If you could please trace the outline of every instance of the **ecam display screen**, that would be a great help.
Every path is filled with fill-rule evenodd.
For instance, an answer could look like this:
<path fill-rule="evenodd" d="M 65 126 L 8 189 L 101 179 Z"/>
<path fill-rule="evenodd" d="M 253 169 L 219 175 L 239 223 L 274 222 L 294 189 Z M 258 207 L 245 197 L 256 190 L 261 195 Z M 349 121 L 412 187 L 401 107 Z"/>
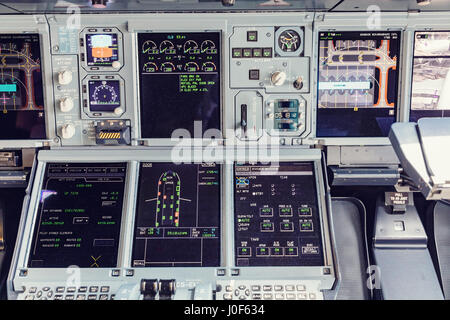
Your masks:
<path fill-rule="evenodd" d="M 39 34 L 0 34 L 0 139 L 46 139 L 44 106 L 43 85 L 41 65 L 40 45 Z"/>
<path fill-rule="evenodd" d="M 319 266 L 324 265 L 320 215 L 318 204 L 316 182 L 313 162 L 280 162 L 279 164 L 267 165 L 258 163 L 250 164 L 235 164 L 234 171 L 234 208 L 235 262 L 237 266 Z"/>
<path fill-rule="evenodd" d="M 132 264 L 133 267 L 197 267 L 220 266 L 220 218 L 221 214 L 220 193 L 220 166 L 216 164 L 188 164 L 154 163 L 141 163 L 140 168 Z"/>
<path fill-rule="evenodd" d="M 67 164 L 61 163 L 48 163 L 46 169 L 41 191 L 33 239 L 28 264 L 29 268 L 65 268 L 73 265 L 83 268 L 95 268 L 116 267 L 117 263 L 119 240 L 127 163 L 95 163 L 90 164 L 80 163 Z"/>
<path fill-rule="evenodd" d="M 363 31 L 359 32 L 319 32 L 318 88 L 317 137 L 384 137 L 388 135 L 391 125 L 395 122 L 396 118 L 398 87 L 398 75 L 400 60 L 400 39 L 401 33 L 397 31 Z"/>
<path fill-rule="evenodd" d="M 220 129 L 220 32 L 201 32 L 197 33 L 138 33 L 140 97 L 142 138 L 171 138 L 174 130 L 179 129 L 186 129 L 194 139 L 194 121 L 201 121 L 202 133 L 209 129 Z"/>

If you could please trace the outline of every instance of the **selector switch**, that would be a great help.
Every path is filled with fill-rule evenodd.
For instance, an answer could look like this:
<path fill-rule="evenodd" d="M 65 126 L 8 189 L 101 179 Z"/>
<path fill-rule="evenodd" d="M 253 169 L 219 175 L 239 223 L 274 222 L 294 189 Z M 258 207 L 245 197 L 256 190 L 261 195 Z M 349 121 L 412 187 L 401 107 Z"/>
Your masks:
<path fill-rule="evenodd" d="M 72 72 L 69 70 L 64 70 L 58 74 L 58 83 L 61 85 L 67 85 L 71 83 L 73 78 Z"/>
<path fill-rule="evenodd" d="M 69 123 L 63 126 L 62 126 L 61 130 L 61 134 L 63 139 L 70 139 L 74 136 L 75 132 L 75 127 L 74 125 Z"/>
<path fill-rule="evenodd" d="M 275 71 L 271 76 L 271 81 L 273 85 L 278 86 L 282 86 L 286 80 L 287 76 L 285 72 L 281 71 Z"/>
<path fill-rule="evenodd" d="M 65 112 L 64 113 L 68 112 L 72 110 L 74 106 L 73 99 L 70 97 L 65 97 L 61 99 L 60 100 L 60 104 L 59 104 L 61 112 Z"/>

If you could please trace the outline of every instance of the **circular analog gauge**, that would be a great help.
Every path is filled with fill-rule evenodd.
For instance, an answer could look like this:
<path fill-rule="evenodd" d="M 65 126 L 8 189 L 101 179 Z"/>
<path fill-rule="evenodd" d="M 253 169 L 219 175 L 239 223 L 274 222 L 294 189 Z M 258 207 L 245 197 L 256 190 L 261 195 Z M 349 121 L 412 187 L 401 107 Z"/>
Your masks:
<path fill-rule="evenodd" d="M 186 64 L 184 68 L 185 71 L 191 72 L 195 72 L 199 70 L 199 67 L 197 63 L 193 62 L 190 62 L 186 63 Z"/>
<path fill-rule="evenodd" d="M 96 104 L 112 104 L 117 103 L 118 95 L 116 92 L 115 88 L 112 86 L 107 84 L 106 81 L 102 81 L 102 84 L 96 87 L 92 96 L 93 99 Z"/>
<path fill-rule="evenodd" d="M 152 62 L 148 62 L 144 64 L 143 69 L 144 72 L 152 73 L 153 72 L 157 72 L 158 70 L 158 68 L 156 64 Z"/>
<path fill-rule="evenodd" d="M 175 67 L 173 63 L 169 62 L 166 62 L 162 64 L 160 70 L 163 72 L 171 72 L 175 71 Z"/>
<path fill-rule="evenodd" d="M 279 35 L 278 41 L 278 45 L 281 49 L 282 51 L 287 52 L 293 52 L 297 51 L 301 44 L 301 40 L 299 35 L 296 31 L 292 30 L 287 30 L 283 32 Z"/>
<path fill-rule="evenodd" d="M 159 46 L 160 53 L 170 54 L 174 54 L 176 50 L 172 42 L 168 40 L 163 40 L 165 41 L 161 42 L 160 47 Z"/>
<path fill-rule="evenodd" d="M 201 53 L 213 54 L 217 53 L 217 50 L 214 42 L 210 40 L 206 40 L 202 42 L 201 47 Z"/>
<path fill-rule="evenodd" d="M 198 48 L 198 43 L 193 40 L 189 40 L 184 44 L 183 48 L 183 52 L 186 53 L 194 54 L 199 53 Z"/>
<path fill-rule="evenodd" d="M 148 40 L 149 41 L 144 42 L 142 46 L 142 53 L 147 54 L 157 54 L 159 53 L 158 48 L 155 42 Z"/>
<path fill-rule="evenodd" d="M 206 62 L 204 63 L 203 63 L 202 67 L 202 71 L 208 72 L 212 72 L 216 71 L 216 65 L 212 62 Z"/>

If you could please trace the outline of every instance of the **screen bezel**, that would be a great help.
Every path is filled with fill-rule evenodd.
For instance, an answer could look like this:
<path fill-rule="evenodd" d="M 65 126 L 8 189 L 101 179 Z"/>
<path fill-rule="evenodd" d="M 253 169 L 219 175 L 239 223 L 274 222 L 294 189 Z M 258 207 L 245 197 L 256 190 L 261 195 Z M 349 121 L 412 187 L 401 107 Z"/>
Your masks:
<path fill-rule="evenodd" d="M 199 139 L 197 138 L 183 139 L 186 140 L 192 141 L 197 145 L 209 145 L 213 140 L 223 145 L 224 138 L 224 134 L 223 130 L 224 126 L 224 115 L 225 113 L 223 109 L 224 103 L 225 73 L 225 38 L 223 34 L 224 29 L 215 26 L 210 29 L 187 29 L 182 31 L 182 33 L 218 33 L 220 46 L 219 59 L 220 63 L 219 74 L 219 107 L 219 129 L 222 133 L 222 139 L 203 138 Z M 142 145 L 165 146 L 172 146 L 177 144 L 178 140 L 174 141 L 170 138 L 143 138 L 141 129 L 142 121 L 142 99 L 138 93 L 136 106 L 134 109 L 136 113 L 136 117 L 137 131 L 136 135 L 137 139 Z M 138 47 L 139 43 L 138 36 L 140 34 L 163 33 L 174 33 L 181 32 L 178 30 L 171 30 L 166 28 L 155 30 L 150 29 L 150 30 L 139 28 L 135 33 L 133 40 L 135 49 L 135 70 L 136 92 L 140 92 L 141 88 L 140 74 L 139 55 L 140 51 Z"/>
<path fill-rule="evenodd" d="M 136 183 L 134 201 L 134 211 L 132 217 L 133 218 L 131 235 L 132 235 L 129 257 L 129 261 L 128 262 L 131 268 L 146 270 L 147 269 L 167 269 L 171 268 L 175 269 L 188 268 L 198 269 L 213 268 L 217 268 L 222 266 L 224 262 L 223 250 L 224 246 L 224 225 L 223 220 L 225 216 L 223 206 L 224 203 L 223 198 L 223 194 L 225 189 L 223 185 L 224 165 L 219 162 L 214 163 L 219 167 L 219 189 L 218 194 L 219 202 L 218 206 L 220 211 L 219 213 L 219 247 L 218 249 L 219 253 L 218 257 L 219 261 L 218 265 L 210 266 L 194 266 L 196 265 L 188 266 L 160 266 L 156 265 L 148 266 L 133 266 L 133 257 L 136 241 L 136 224 L 138 212 L 138 208 L 141 185 L 141 167 L 143 163 L 173 164 L 173 162 L 156 160 L 149 160 L 147 161 L 139 161 L 137 167 Z M 193 163 L 183 163 L 179 165 L 198 165 L 198 163 L 191 162 Z"/>
<path fill-rule="evenodd" d="M 39 204 L 41 191 L 43 190 L 47 170 L 49 164 L 59 163 L 63 164 L 67 163 L 71 164 L 76 163 L 84 163 L 88 164 L 99 163 L 94 161 L 85 161 L 81 160 L 75 161 L 57 161 L 40 162 L 37 171 L 40 175 L 38 180 L 37 175 L 34 183 L 33 194 L 35 202 L 33 203 L 34 207 L 32 216 L 28 217 L 29 228 L 28 230 L 30 237 L 27 241 L 25 253 L 22 266 L 27 269 L 34 270 L 43 270 L 50 269 L 54 270 L 59 269 L 63 269 L 67 270 L 70 266 L 64 267 L 31 267 L 29 266 L 33 248 L 32 247 L 34 240 L 37 224 L 37 220 L 39 216 Z M 126 169 L 124 183 L 124 191 L 122 202 L 121 222 L 120 223 L 118 235 L 117 256 L 115 266 L 109 267 L 94 268 L 86 267 L 78 267 L 83 270 L 99 270 L 106 269 L 108 270 L 120 267 L 122 259 L 123 237 L 125 226 L 124 228 L 126 218 L 129 187 L 129 177 L 131 169 L 130 166 L 129 161 L 111 161 L 103 160 L 102 163 L 120 163 L 125 165 Z"/>
<path fill-rule="evenodd" d="M 301 162 L 310 163 L 313 167 L 314 180 L 316 192 L 318 212 L 320 225 L 322 252 L 322 265 L 318 266 L 270 266 L 272 265 L 264 266 L 236 266 L 236 250 L 235 217 L 235 208 L 234 204 L 235 198 L 235 185 L 234 181 L 235 177 L 235 171 L 236 163 L 233 163 L 232 170 L 232 206 L 232 226 L 231 230 L 232 236 L 232 244 L 233 251 L 231 252 L 232 260 L 232 265 L 237 268 L 248 269 L 257 268 L 279 268 L 283 270 L 286 269 L 299 268 L 303 269 L 312 268 L 326 268 L 332 266 L 332 254 L 333 249 L 331 246 L 331 239 L 328 237 L 331 235 L 331 231 L 325 198 L 325 191 L 323 189 L 325 181 L 319 179 L 323 178 L 320 161 L 314 160 L 306 160 L 284 159 L 279 161 L 280 163 L 287 162 Z"/>
<path fill-rule="evenodd" d="M 432 33 L 450 33 L 450 29 L 438 29 L 434 30 L 419 29 L 415 29 L 413 32 L 412 51 L 411 66 L 410 89 L 410 96 L 408 110 L 407 121 L 412 122 L 411 116 L 413 111 L 412 108 L 412 99 L 414 80 L 414 61 L 416 58 L 415 53 L 416 37 L 417 33 L 425 33 L 423 32 Z M 436 109 L 434 110 L 425 110 L 425 112 L 432 111 L 439 112 L 440 110 L 443 114 L 446 111 L 450 117 L 450 109 Z M 444 115 L 440 116 L 430 116 L 436 118 L 441 118 L 446 116 Z M 427 115 L 418 118 L 417 120 L 424 117 L 431 117 Z M 449 57 L 450 55 L 450 49 L 449 51 Z M 421 109 L 416 111 L 422 111 Z M 450 59 L 450 57 L 446 59 Z M 450 73 L 450 67 L 449 70 Z"/>
<path fill-rule="evenodd" d="M 385 136 L 318 136 L 317 133 L 318 129 L 319 97 L 320 50 L 318 49 L 320 45 L 320 33 L 326 32 L 359 33 L 369 32 L 378 33 L 391 33 L 396 32 L 399 36 L 398 56 L 402 57 L 403 47 L 405 43 L 404 34 L 404 30 L 401 28 L 395 28 L 387 30 L 369 30 L 362 28 L 356 30 L 344 27 L 336 28 L 332 30 L 320 27 L 316 29 L 315 38 L 316 47 L 315 56 L 316 62 L 315 67 L 317 68 L 315 73 L 316 81 L 315 99 L 316 107 L 314 111 L 315 113 L 313 121 L 314 123 L 314 133 L 315 137 L 325 142 L 329 141 L 333 143 L 324 143 L 327 144 L 339 144 L 341 143 L 345 145 L 352 144 L 359 144 L 362 138 L 365 142 L 368 139 L 373 139 L 373 144 L 389 144 L 387 135 Z M 401 94 L 400 96 L 402 77 L 402 68 L 403 60 L 399 58 L 396 65 L 397 71 L 396 94 L 395 104 L 393 108 L 394 112 L 393 119 L 393 124 L 399 121 L 401 101 Z M 382 143 L 377 142 L 382 140 Z M 355 141 L 352 143 L 348 142 Z"/>

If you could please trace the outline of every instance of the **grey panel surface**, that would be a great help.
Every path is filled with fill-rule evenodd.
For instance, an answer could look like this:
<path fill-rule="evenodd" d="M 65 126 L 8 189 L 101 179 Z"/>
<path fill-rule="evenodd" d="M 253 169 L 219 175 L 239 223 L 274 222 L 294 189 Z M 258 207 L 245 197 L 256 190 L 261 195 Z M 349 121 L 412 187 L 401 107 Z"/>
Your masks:
<path fill-rule="evenodd" d="M 444 295 L 446 300 L 450 300 L 450 206 L 441 202 L 438 202 L 435 207 L 433 212 L 434 216 L 434 228 L 435 242 L 439 265 L 440 270 L 441 282 L 443 287 Z"/>
<path fill-rule="evenodd" d="M 442 148 L 445 146 L 450 146 L 450 118 L 421 118 L 417 123 L 419 138 L 421 140 L 421 144 L 428 171 L 434 184 L 443 184 L 450 183 L 450 167 L 448 164 L 448 158 L 442 155 Z"/>
<path fill-rule="evenodd" d="M 380 281 L 384 299 L 389 300 L 442 300 L 443 296 L 428 249 L 375 249 L 374 253 L 376 264 L 380 269 Z"/>
<path fill-rule="evenodd" d="M 335 290 L 335 298 L 339 300 L 345 299 L 358 300 L 365 300 L 369 298 L 368 289 L 366 284 L 367 272 L 366 274 L 367 263 L 364 231 L 361 223 L 365 214 L 363 204 L 356 199 L 352 198 L 332 198 L 332 221 L 339 268 L 339 284 Z M 333 291 L 326 294 L 329 295 L 333 294 Z"/>

